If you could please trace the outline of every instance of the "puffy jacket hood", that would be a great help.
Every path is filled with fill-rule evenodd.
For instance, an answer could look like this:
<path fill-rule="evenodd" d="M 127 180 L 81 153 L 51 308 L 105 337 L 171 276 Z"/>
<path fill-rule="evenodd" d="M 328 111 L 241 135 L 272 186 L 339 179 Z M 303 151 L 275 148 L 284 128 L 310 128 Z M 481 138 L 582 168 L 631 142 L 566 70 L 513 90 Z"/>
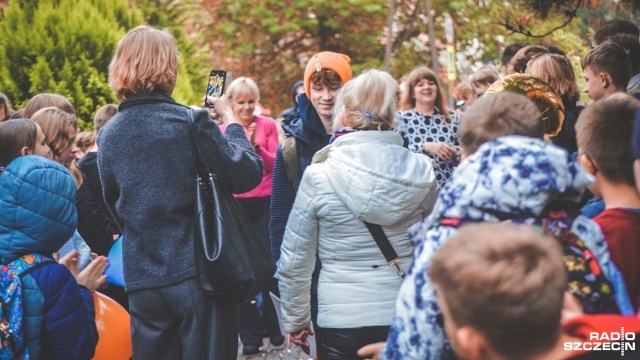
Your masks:
<path fill-rule="evenodd" d="M 77 225 L 77 215 L 75 203 L 75 181 L 69 172 L 61 165 L 43 157 L 37 156 L 24 156 L 16 159 L 10 163 L 0 177 L 0 263 L 5 263 L 25 254 L 36 252 L 47 254 L 51 254 L 57 251 L 73 234 Z"/>
<path fill-rule="evenodd" d="M 330 186 L 334 189 L 337 196 L 358 219 L 385 226 L 393 225 L 419 210 L 429 213 L 437 194 L 437 188 L 432 160 L 423 155 L 413 153 L 402 146 L 403 141 L 400 135 L 392 131 L 359 131 L 340 136 L 334 142 L 317 153 L 314 158 L 313 163 L 323 162 L 327 164 L 326 171 Z"/>
<path fill-rule="evenodd" d="M 498 221 L 509 218 L 528 217 L 538 217 L 551 201 L 558 200 L 576 201 L 588 184 L 593 181 L 592 176 L 582 169 L 562 148 L 546 143 L 542 140 L 518 136 L 507 136 L 483 145 L 473 154 L 463 161 L 455 171 L 451 180 L 441 192 L 432 215 L 434 219 L 446 217 L 463 218 L 471 220 Z"/>

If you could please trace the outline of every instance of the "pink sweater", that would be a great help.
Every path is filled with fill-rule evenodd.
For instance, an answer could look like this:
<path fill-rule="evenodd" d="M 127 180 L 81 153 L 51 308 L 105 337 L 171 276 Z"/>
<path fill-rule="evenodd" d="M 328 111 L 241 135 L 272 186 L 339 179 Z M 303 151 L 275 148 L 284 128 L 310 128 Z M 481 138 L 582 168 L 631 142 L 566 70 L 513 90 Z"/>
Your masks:
<path fill-rule="evenodd" d="M 262 182 L 254 189 L 248 192 L 234 195 L 237 198 L 252 198 L 267 197 L 271 195 L 272 177 L 275 158 L 277 149 L 279 145 L 276 123 L 272 118 L 260 116 L 254 116 L 252 121 L 256 124 L 254 142 L 260 146 L 255 152 L 263 159 L 263 175 Z M 222 124 L 220 128 L 223 133 L 226 131 L 226 127 Z M 249 126 L 243 126 L 248 137 L 248 132 Z"/>

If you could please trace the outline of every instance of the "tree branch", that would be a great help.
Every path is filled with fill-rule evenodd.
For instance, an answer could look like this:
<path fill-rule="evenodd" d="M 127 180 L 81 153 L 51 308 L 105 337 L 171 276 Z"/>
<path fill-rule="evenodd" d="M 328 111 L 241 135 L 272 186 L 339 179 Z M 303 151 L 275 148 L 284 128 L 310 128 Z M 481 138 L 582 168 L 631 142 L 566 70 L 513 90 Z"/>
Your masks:
<path fill-rule="evenodd" d="M 515 24 L 511 22 L 508 16 L 505 20 L 496 19 L 499 24 L 503 26 L 507 30 L 516 33 L 522 34 L 528 37 L 540 38 L 548 35 L 568 25 L 573 19 L 577 17 L 577 12 L 582 5 L 584 0 L 574 0 L 573 4 L 566 11 L 562 11 L 567 18 L 562 24 L 542 34 L 536 34 L 531 31 L 522 24 L 519 24 L 516 20 Z M 553 8 L 549 8 L 547 9 L 535 9 L 534 11 L 544 17 L 544 15 L 549 13 Z M 555 3 L 558 7 L 562 6 L 562 3 Z"/>

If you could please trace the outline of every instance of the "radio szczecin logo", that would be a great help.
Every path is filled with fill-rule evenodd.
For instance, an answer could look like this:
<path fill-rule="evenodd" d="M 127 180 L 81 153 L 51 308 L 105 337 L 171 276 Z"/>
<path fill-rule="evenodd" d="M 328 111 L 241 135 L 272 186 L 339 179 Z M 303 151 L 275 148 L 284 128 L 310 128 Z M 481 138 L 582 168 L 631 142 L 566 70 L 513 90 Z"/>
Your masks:
<path fill-rule="evenodd" d="M 589 332 L 589 339 L 581 342 L 564 342 L 564 350 L 569 351 L 620 351 L 623 357 L 626 351 L 635 351 L 635 345 L 636 334 L 632 332 L 626 333 L 623 326 L 620 332 Z"/>

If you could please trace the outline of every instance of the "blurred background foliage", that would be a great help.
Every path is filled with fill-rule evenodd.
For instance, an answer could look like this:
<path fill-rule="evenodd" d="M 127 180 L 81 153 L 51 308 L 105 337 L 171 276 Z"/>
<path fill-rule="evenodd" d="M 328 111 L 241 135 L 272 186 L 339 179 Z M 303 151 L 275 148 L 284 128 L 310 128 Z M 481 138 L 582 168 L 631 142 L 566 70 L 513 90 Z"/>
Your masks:
<path fill-rule="evenodd" d="M 200 0 L 196 1 L 162 0 L 0 0 L 0 92 L 7 94 L 15 108 L 21 108 L 35 93 L 56 92 L 67 96 L 77 108 L 82 129 L 90 129 L 95 110 L 106 103 L 117 102 L 108 84 L 108 66 L 118 41 L 130 29 L 141 24 L 169 29 L 176 38 L 181 55 L 178 83 L 172 97 L 187 105 L 199 104 L 205 88 L 209 70 L 215 68 L 232 71 L 234 77 L 247 76 L 254 78 L 260 86 L 261 104 L 272 111 L 272 117 L 291 105 L 291 86 L 302 77 L 305 64 L 314 53 L 325 49 L 350 55 L 355 75 L 367 68 L 383 68 L 387 38 L 390 1 L 394 1 L 390 71 L 397 79 L 419 66 L 432 66 L 425 0 Z M 600 24 L 615 17 L 627 18 L 638 23 L 638 0 L 432 0 L 436 48 L 444 50 L 444 16 L 449 13 L 455 22 L 458 79 L 465 80 L 480 66 L 487 63 L 500 69 L 500 53 L 505 44 L 516 42 L 553 45 L 565 51 L 573 61 L 580 79 L 580 60 L 592 46 L 591 38 Z M 435 60 L 441 64 L 442 79 L 446 82 L 444 57 Z"/>

